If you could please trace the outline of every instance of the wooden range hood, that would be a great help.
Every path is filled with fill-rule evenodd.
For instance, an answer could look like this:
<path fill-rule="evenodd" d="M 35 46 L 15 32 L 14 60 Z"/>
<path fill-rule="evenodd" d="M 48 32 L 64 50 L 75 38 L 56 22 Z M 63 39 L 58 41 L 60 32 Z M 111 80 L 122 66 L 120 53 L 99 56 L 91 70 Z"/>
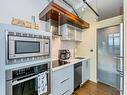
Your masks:
<path fill-rule="evenodd" d="M 49 4 L 39 15 L 40 20 L 47 21 L 50 19 L 57 21 L 59 24 L 59 25 L 63 25 L 63 24 L 67 23 L 80 28 L 82 29 L 89 28 L 89 24 L 83 20 L 77 17 L 77 16 L 70 12 L 66 10 L 60 6 L 53 2 L 49 3 Z"/>

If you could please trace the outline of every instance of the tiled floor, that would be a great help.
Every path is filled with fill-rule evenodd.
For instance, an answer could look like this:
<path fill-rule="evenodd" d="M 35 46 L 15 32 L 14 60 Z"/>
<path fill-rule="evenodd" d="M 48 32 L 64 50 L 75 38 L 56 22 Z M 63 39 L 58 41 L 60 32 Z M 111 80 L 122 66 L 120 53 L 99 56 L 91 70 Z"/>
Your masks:
<path fill-rule="evenodd" d="M 80 88 L 75 91 L 73 95 L 119 95 L 119 91 L 116 89 L 110 86 L 106 85 L 102 83 L 97 83 L 97 84 L 90 81 L 87 82 Z"/>

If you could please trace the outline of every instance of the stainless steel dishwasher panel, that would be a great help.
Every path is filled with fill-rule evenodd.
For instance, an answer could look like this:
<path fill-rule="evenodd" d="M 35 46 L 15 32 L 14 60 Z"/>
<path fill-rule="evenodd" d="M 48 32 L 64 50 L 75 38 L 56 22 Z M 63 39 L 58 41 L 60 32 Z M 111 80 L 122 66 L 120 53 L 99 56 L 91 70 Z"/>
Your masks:
<path fill-rule="evenodd" d="M 81 82 L 82 84 L 82 62 L 80 62 L 74 65 L 74 89 L 78 88 L 79 87 L 80 87 Z"/>

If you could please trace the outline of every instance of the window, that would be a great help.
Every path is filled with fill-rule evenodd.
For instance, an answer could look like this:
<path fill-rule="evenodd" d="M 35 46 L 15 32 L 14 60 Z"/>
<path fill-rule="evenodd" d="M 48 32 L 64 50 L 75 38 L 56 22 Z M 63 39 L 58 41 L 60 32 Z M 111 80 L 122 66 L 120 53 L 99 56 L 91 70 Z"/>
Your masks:
<path fill-rule="evenodd" d="M 118 33 L 111 33 L 113 34 L 109 34 L 108 37 L 108 45 L 111 46 L 119 46 L 120 44 L 120 34 Z"/>

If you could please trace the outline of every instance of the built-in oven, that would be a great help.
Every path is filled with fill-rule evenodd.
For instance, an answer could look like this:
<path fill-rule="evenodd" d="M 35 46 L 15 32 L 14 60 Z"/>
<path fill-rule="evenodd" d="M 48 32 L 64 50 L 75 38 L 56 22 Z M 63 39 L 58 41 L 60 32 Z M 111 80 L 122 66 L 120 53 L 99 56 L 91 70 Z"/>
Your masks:
<path fill-rule="evenodd" d="M 21 62 L 34 60 L 43 59 L 50 57 L 50 37 L 48 36 L 39 35 L 24 33 L 12 32 L 8 32 L 7 37 L 7 53 L 8 61 L 10 61 L 6 63 L 10 64 L 11 63 L 16 63 Z"/>
<path fill-rule="evenodd" d="M 17 69 L 7 70 L 6 73 L 6 95 L 49 95 L 50 91 L 50 67 L 49 63 L 45 63 L 45 64 L 30 67 L 26 67 Z"/>

